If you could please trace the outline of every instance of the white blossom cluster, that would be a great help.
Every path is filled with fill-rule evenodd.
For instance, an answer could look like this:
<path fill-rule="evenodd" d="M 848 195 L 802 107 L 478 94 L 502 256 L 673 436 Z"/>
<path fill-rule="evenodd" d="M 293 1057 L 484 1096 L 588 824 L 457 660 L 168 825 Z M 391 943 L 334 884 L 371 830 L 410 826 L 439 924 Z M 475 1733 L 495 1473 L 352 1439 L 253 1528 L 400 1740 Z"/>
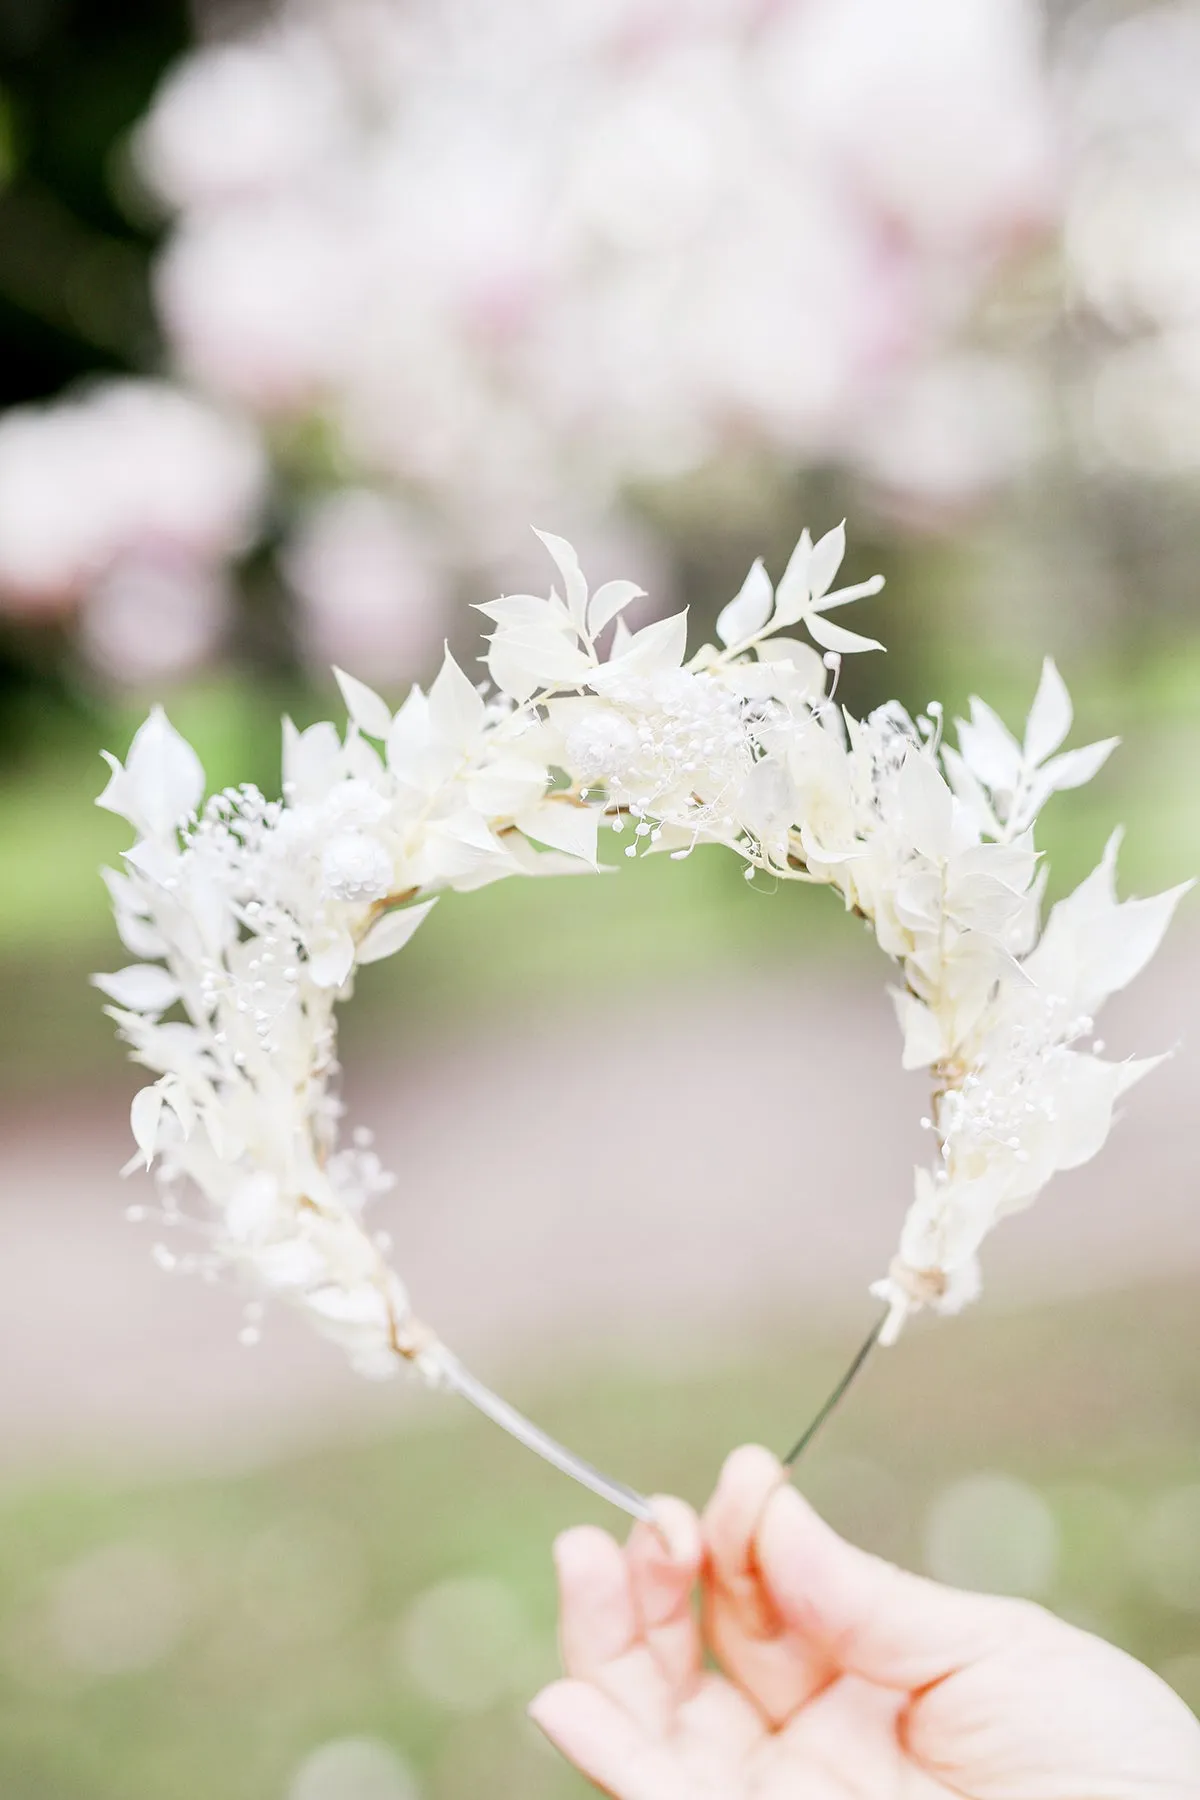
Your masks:
<path fill-rule="evenodd" d="M 949 747 L 935 709 L 915 721 L 893 702 L 858 720 L 833 702 L 840 658 L 880 647 L 831 616 L 882 585 L 878 578 L 835 589 L 845 541 L 840 526 L 814 544 L 805 532 L 776 588 L 759 561 L 716 623 L 719 640 L 686 658 L 686 613 L 629 632 L 622 615 L 641 590 L 618 580 L 590 592 L 570 544 L 545 534 L 562 592 L 504 597 L 480 607 L 493 626 L 486 659 L 491 681 L 477 688 L 448 654 L 428 694 L 415 688 L 397 713 L 358 679 L 339 673 L 350 722 L 284 729 L 283 799 L 241 787 L 205 800 L 198 758 L 156 709 L 100 798 L 138 831 L 123 872 L 107 872 L 120 936 L 138 962 L 97 980 L 133 1053 L 156 1077 L 132 1102 L 136 1161 L 156 1166 L 165 1212 L 178 1218 L 199 1191 L 205 1244 L 190 1260 L 210 1276 L 232 1264 L 264 1291 L 296 1302 L 369 1373 L 386 1373 L 406 1358 L 444 1375 L 441 1347 L 410 1315 L 404 1288 L 363 1217 L 368 1200 L 389 1181 L 363 1136 L 339 1148 L 335 1006 L 350 995 L 357 968 L 401 949 L 445 890 L 467 891 L 506 876 L 595 869 L 601 822 L 626 835 L 625 856 L 723 843 L 755 873 L 829 885 L 870 925 L 901 976 L 894 991 L 907 1067 L 932 1073 L 934 1159 L 920 1171 L 895 1262 L 875 1290 L 888 1304 L 887 1341 L 919 1306 L 953 1312 L 976 1293 L 978 1246 L 1001 1217 L 1029 1204 L 1054 1173 L 1090 1159 L 1106 1139 L 1117 1100 L 1152 1064 L 1104 1061 L 1092 1034 L 1097 1008 L 1154 954 L 1182 890 L 1119 904 L 1114 893 L 1115 837 L 1098 869 L 1041 924 L 1042 875 L 1032 833 L 1043 802 L 1097 772 L 1116 740 L 1063 751 L 1073 714 L 1064 684 L 1048 660 L 1021 741 L 978 699 Z"/>

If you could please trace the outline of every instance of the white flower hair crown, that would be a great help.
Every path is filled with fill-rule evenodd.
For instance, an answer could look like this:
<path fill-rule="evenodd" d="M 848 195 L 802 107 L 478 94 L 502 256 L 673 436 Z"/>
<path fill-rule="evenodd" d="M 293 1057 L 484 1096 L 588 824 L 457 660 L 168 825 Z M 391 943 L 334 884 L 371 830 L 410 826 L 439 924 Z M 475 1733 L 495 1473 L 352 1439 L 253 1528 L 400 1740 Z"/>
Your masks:
<path fill-rule="evenodd" d="M 1029 1205 L 1055 1172 L 1085 1163 L 1106 1140 L 1116 1103 L 1154 1061 L 1105 1062 L 1092 1035 L 1097 1009 L 1155 953 L 1184 886 L 1145 900 L 1116 901 L 1114 834 L 1097 869 L 1043 921 L 1035 821 L 1049 796 L 1093 777 L 1117 740 L 1062 751 L 1073 709 L 1055 665 L 1047 659 L 1021 740 L 979 699 L 947 745 L 937 707 L 915 720 L 893 702 L 858 720 L 832 699 L 840 657 L 882 647 L 830 617 L 883 581 L 834 588 L 846 541 L 840 526 L 815 543 L 804 533 L 775 589 L 759 560 L 716 622 L 719 641 L 687 657 L 685 612 L 629 632 L 621 614 L 642 590 L 623 580 L 589 591 L 570 544 L 539 533 L 559 571 L 561 593 L 507 596 L 479 607 L 493 625 L 486 660 L 491 682 L 476 686 L 448 653 L 428 694 L 415 687 L 397 713 L 358 679 L 337 671 L 350 722 L 284 729 L 282 799 L 243 785 L 207 798 L 199 758 L 156 707 L 98 800 L 137 830 L 123 872 L 105 871 L 121 940 L 139 961 L 95 979 L 134 1058 L 156 1076 L 132 1101 L 133 1163 L 155 1169 L 163 1215 L 178 1222 L 198 1195 L 204 1248 L 182 1255 L 155 1247 L 164 1266 L 246 1278 L 254 1291 L 243 1336 L 253 1342 L 262 1295 L 294 1303 L 369 1376 L 410 1367 L 465 1396 L 550 1459 L 641 1517 L 647 1502 L 562 1450 L 475 1380 L 412 1310 L 402 1280 L 366 1219 L 371 1198 L 393 1184 L 362 1130 L 340 1143 L 336 1007 L 351 994 L 356 970 L 401 950 L 446 890 L 467 891 L 506 877 L 594 870 L 601 823 L 628 834 L 625 856 L 724 844 L 755 873 L 833 887 L 894 962 L 904 1068 L 931 1071 L 933 1157 L 917 1175 L 895 1258 L 871 1291 L 885 1304 L 870 1340 L 891 1343 L 916 1309 L 954 1312 L 978 1293 L 978 1247 L 999 1219 Z"/>

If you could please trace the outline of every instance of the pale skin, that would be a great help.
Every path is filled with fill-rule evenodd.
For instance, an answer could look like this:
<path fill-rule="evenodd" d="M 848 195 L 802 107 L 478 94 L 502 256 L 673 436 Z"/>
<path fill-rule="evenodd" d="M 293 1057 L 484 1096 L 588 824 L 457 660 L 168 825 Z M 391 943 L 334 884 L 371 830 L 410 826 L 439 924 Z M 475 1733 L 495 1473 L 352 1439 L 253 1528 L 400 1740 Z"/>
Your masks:
<path fill-rule="evenodd" d="M 569 1760 L 612 1800 L 1118 1800 L 1199 1800 L 1200 1724 L 1167 1685 L 1123 1652 L 1025 1602 L 963 1593 L 903 1572 L 846 1543 L 812 1512 L 769 1451 L 747 1446 L 730 1457 L 702 1521 L 679 1499 L 655 1501 L 660 1530 L 636 1526 L 625 1549 L 596 1527 L 569 1530 L 556 1544 L 565 1678 L 542 1690 L 529 1709 L 534 1720 Z"/>

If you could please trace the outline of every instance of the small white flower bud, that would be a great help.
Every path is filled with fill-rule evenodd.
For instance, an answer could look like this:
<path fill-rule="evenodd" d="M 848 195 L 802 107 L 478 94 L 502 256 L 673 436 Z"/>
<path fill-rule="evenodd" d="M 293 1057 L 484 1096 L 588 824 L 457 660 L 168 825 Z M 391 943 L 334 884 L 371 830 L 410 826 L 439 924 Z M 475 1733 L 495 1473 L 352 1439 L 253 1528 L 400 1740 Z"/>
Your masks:
<path fill-rule="evenodd" d="M 391 860 L 378 840 L 364 832 L 349 831 L 336 834 L 327 844 L 322 855 L 321 870 L 323 889 L 328 896 L 341 901 L 366 902 L 384 897 L 389 891 L 392 878 Z"/>
<path fill-rule="evenodd" d="M 568 732 L 565 745 L 567 763 L 571 772 L 586 781 L 593 781 L 610 776 L 628 764 L 638 751 L 638 738 L 634 728 L 616 711 L 604 711 L 580 719 Z"/>

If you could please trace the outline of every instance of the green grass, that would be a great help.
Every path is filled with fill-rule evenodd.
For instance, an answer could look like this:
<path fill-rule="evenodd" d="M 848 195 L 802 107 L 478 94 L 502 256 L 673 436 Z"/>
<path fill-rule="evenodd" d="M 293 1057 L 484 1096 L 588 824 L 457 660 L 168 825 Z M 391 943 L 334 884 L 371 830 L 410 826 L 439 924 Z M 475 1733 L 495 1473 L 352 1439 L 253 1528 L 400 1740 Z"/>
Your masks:
<path fill-rule="evenodd" d="M 112 1486 L 81 1471 L 0 1491 L 0 1792 L 19 1800 L 276 1800 L 300 1759 L 327 1739 L 367 1735 L 395 1745 L 418 1773 L 425 1800 L 562 1799 L 585 1791 L 537 1743 L 523 1721 L 523 1702 L 555 1666 L 548 1546 L 554 1531 L 586 1517 L 616 1523 L 605 1509 L 444 1398 L 428 1397 L 410 1428 L 388 1440 L 333 1448 L 240 1476 Z M 1041 1597 L 1187 1682 L 1195 1678 L 1200 1622 L 1200 1544 L 1180 1544 L 1173 1584 L 1145 1548 L 1162 1495 L 1200 1482 L 1200 1321 L 1192 1292 L 1165 1290 L 1007 1316 L 975 1314 L 913 1333 L 896 1352 L 882 1355 L 813 1451 L 802 1478 L 812 1497 L 841 1528 L 880 1551 L 919 1565 L 930 1504 L 956 1479 L 988 1469 L 1029 1485 L 1052 1515 L 1060 1538 L 1056 1567 Z M 789 1341 L 709 1345 L 714 1371 L 669 1379 L 625 1375 L 515 1396 L 586 1454 L 633 1482 L 702 1499 L 728 1446 L 750 1438 L 782 1445 L 814 1407 L 848 1351 L 808 1335 Z M 446 1675 L 469 1688 L 464 1705 L 446 1702 Z"/>

